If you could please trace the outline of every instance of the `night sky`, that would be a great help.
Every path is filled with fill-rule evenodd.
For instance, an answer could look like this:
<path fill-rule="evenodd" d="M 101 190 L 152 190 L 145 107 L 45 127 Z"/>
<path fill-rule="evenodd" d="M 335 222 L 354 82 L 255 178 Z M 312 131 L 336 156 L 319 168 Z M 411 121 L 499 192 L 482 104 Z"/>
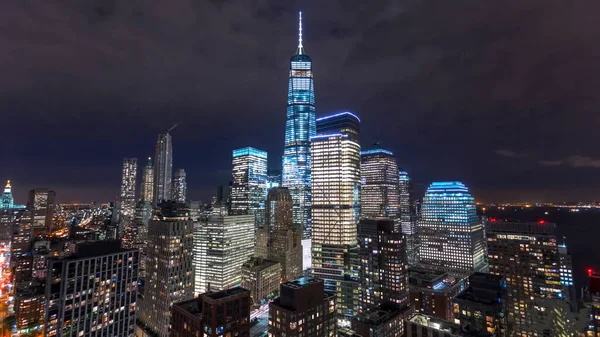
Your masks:
<path fill-rule="evenodd" d="M 597 20 L 600 7 L 598 0 L 523 0 L 519 1 L 433 0 L 311 0 L 293 1 L 271 0 L 67 0 L 21 0 L 0 2 L 0 179 L 12 179 L 16 201 L 24 204 L 27 190 L 38 186 L 56 189 L 59 202 L 112 200 L 119 192 L 122 157 L 138 157 L 144 165 L 146 156 L 153 156 L 157 134 L 174 123 L 174 168 L 186 168 L 190 200 L 207 199 L 219 184 L 230 180 L 232 148 L 254 146 L 268 151 L 270 167 L 280 167 L 284 131 L 289 60 L 297 48 L 297 10 L 304 10 L 304 48 L 314 63 L 317 116 L 348 110 L 361 117 L 363 149 L 376 142 L 396 153 L 400 165 L 412 175 L 418 195 L 434 180 L 461 180 L 469 186 L 478 201 L 535 201 L 588 200 L 600 197 L 600 132 L 600 25 Z"/>

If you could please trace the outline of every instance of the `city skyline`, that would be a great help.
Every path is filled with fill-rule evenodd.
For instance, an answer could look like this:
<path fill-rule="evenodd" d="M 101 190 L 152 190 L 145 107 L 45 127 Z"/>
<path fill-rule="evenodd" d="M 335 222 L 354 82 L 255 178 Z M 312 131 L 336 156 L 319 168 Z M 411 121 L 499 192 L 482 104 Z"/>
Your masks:
<path fill-rule="evenodd" d="M 271 153 L 270 168 L 281 164 L 288 58 L 295 52 L 297 10 L 304 10 L 304 43 L 314 62 L 317 117 L 347 110 L 360 114 L 365 127 L 361 144 L 378 142 L 398 155 L 398 165 L 413 177 L 416 193 L 422 193 L 431 181 L 458 179 L 470 185 L 476 198 L 486 201 L 547 201 L 593 199 L 599 189 L 597 135 L 593 130 L 596 107 L 588 98 L 595 95 L 582 89 L 596 87 L 600 72 L 590 53 L 579 53 L 567 41 L 595 49 L 592 37 L 599 28 L 585 24 L 597 3 L 565 10 L 557 2 L 543 5 L 537 0 L 525 3 L 479 5 L 471 12 L 465 0 L 455 4 L 409 3 L 402 11 L 388 0 L 366 10 L 333 2 L 326 11 L 313 1 L 302 2 L 302 8 L 291 5 L 245 7 L 232 2 L 219 6 L 209 2 L 192 9 L 183 3 L 172 6 L 172 12 L 163 13 L 160 2 L 140 8 L 133 3 L 122 6 L 50 3 L 38 6 L 55 14 L 58 19 L 74 14 L 75 26 L 60 25 L 45 39 L 65 49 L 66 58 L 36 42 L 42 29 L 17 29 L 31 42 L 26 49 L 33 66 L 26 67 L 7 51 L 0 51 L 6 76 L 0 85 L 11 99 L 3 100 L 0 106 L 9 122 L 0 126 L 6 146 L 2 147 L 0 178 L 13 181 L 15 199 L 22 204 L 28 189 L 46 187 L 56 190 L 60 202 L 114 200 L 119 177 L 114 168 L 123 157 L 145 157 L 153 153 L 156 134 L 178 121 L 181 125 L 174 134 L 175 166 L 187 168 L 191 199 L 205 199 L 213 193 L 213 181 L 227 182 L 231 149 L 251 145 Z M 27 3 L 4 3 L 3 12 L 15 14 L 5 23 L 20 28 L 30 14 Z M 530 20 L 525 12 L 536 18 L 542 29 L 514 36 L 503 24 L 506 18 L 528 28 Z M 100 49 L 92 56 L 86 48 L 58 37 L 80 35 L 87 46 Z M 557 50 L 565 50 L 564 63 L 543 63 Z M 499 71 L 494 69 L 497 44 L 505 58 Z M 183 156 L 194 151 L 198 143 L 207 145 L 202 156 Z M 485 29 L 483 22 L 500 30 L 480 37 L 477 32 Z M 145 40 L 144 46 L 134 43 L 119 47 L 118 40 Z M 245 51 L 215 59 L 215 51 Z M 18 126 L 29 123 L 29 137 L 24 138 Z M 16 36 L 1 37 L 6 45 L 15 45 Z M 465 16 L 458 26 L 449 18 L 455 15 Z M 563 38 L 549 40 L 543 30 Z M 582 82 L 582 88 L 574 90 L 569 83 Z M 204 48 L 216 36 L 215 48 Z M 147 63 L 138 61 L 141 54 L 148 56 Z M 472 55 L 467 64 L 459 55 Z M 70 70 L 86 75 L 69 76 Z M 556 31 L 560 25 L 574 29 Z M 236 100 L 225 100 L 224 92 Z M 218 137 L 229 132 L 235 137 Z M 540 47 L 536 39 L 548 42 Z M 48 137 L 46 131 L 59 129 Z M 250 14 L 239 17 L 240 10 Z"/>

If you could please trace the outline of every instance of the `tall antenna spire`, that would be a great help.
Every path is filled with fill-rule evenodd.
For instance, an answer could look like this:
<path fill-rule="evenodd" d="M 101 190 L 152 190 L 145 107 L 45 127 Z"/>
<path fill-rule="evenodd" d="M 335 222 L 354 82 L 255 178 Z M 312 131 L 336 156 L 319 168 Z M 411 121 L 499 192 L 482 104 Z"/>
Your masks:
<path fill-rule="evenodd" d="M 299 11 L 299 41 L 297 53 L 299 55 L 304 53 L 302 42 L 302 11 Z"/>

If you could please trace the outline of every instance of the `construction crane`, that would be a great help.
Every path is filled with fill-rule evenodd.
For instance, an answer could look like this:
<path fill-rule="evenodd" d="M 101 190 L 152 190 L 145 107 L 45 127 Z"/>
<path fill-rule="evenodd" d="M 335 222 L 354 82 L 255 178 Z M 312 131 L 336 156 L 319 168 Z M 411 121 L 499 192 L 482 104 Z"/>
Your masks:
<path fill-rule="evenodd" d="M 167 129 L 165 133 L 169 133 L 170 132 L 178 126 L 178 125 L 176 122 L 173 126 L 168 129 Z"/>

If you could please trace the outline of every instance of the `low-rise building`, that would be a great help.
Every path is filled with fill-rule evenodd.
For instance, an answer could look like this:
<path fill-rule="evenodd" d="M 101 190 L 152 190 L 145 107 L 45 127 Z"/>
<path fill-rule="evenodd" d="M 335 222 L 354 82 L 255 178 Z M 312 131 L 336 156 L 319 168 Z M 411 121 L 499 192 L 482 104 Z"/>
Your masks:
<path fill-rule="evenodd" d="M 405 319 L 409 317 L 413 311 L 411 307 L 407 306 L 401 308 L 394 304 L 382 304 L 380 307 L 369 310 L 359 314 L 352 320 L 351 325 L 352 329 L 357 335 L 365 337 L 375 336 L 380 337 L 388 337 L 403 336 L 405 332 Z"/>
<path fill-rule="evenodd" d="M 259 304 L 261 300 L 278 291 L 281 277 L 281 263 L 260 258 L 252 258 L 242 265 L 242 277 L 241 286 L 246 289 L 250 290 L 252 300 L 254 304 Z"/>
<path fill-rule="evenodd" d="M 452 304 L 452 298 L 465 289 L 465 281 L 450 277 L 447 272 L 440 271 L 422 268 L 409 268 L 409 300 L 411 305 L 415 308 L 415 312 L 437 317 L 444 320 L 450 321 L 454 319 Z"/>

